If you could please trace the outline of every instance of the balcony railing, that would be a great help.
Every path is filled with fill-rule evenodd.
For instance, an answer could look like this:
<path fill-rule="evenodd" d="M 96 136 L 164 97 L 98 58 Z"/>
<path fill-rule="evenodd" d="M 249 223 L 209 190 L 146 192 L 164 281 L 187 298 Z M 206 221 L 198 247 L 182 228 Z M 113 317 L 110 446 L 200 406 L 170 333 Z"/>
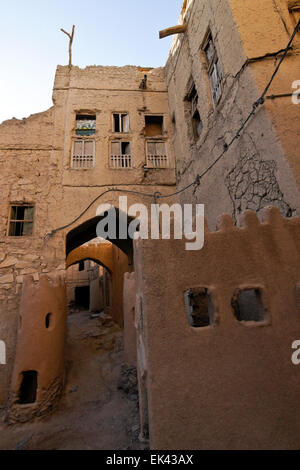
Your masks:
<path fill-rule="evenodd" d="M 148 153 L 147 158 L 147 167 L 152 168 L 167 168 L 169 167 L 169 163 L 168 156 L 166 155 L 149 155 Z"/>
<path fill-rule="evenodd" d="M 72 160 L 72 168 L 75 169 L 90 169 L 94 167 L 94 156 L 92 155 L 73 155 Z"/>
<path fill-rule="evenodd" d="M 119 169 L 127 169 L 132 168 L 132 159 L 131 155 L 123 154 L 125 155 L 111 155 L 110 158 L 110 168 Z"/>

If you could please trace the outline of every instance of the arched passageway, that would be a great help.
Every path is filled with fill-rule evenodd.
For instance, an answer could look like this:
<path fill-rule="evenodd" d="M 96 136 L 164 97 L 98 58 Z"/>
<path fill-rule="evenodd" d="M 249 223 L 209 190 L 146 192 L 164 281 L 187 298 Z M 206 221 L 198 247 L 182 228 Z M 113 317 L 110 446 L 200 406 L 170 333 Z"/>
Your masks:
<path fill-rule="evenodd" d="M 66 240 L 66 257 L 72 251 L 97 237 L 97 233 L 96 231 L 98 223 L 103 220 L 107 213 L 95 217 L 84 222 L 70 231 L 67 235 Z M 116 246 L 124 253 L 128 256 L 129 264 L 132 264 L 133 260 L 133 242 L 131 238 L 127 236 L 127 239 L 119 239 L 121 238 L 112 239 L 108 237 L 107 240 L 114 244 Z M 116 210 L 116 234 L 119 234 L 119 230 L 120 220 L 122 218 L 127 220 L 127 230 L 130 223 L 133 219 L 129 217 L 125 214 L 117 209 Z"/>
<path fill-rule="evenodd" d="M 107 216 L 107 211 L 102 214 L 84 222 L 70 231 L 66 237 L 66 266 L 67 268 L 75 263 L 88 259 L 93 260 L 106 268 L 111 275 L 111 298 L 110 313 L 114 321 L 123 327 L 123 291 L 124 273 L 133 271 L 133 241 L 128 235 L 127 239 L 110 239 L 108 236 L 107 241 L 96 239 L 97 233 L 97 224 Z M 121 221 L 127 220 L 127 234 L 129 225 L 134 220 L 121 211 L 116 208 L 116 234 L 119 234 L 119 229 Z"/>

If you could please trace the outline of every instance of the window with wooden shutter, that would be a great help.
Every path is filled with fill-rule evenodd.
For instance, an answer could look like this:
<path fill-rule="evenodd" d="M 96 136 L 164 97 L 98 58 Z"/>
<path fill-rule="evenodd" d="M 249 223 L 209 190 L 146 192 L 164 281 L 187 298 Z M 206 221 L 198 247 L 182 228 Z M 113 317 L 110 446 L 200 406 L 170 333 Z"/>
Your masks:
<path fill-rule="evenodd" d="M 72 160 L 71 165 L 73 169 L 90 169 L 94 168 L 95 164 L 95 140 L 87 140 L 83 139 L 81 140 L 77 140 L 73 142 Z"/>
<path fill-rule="evenodd" d="M 110 163 L 110 167 L 116 169 L 127 169 L 132 168 L 131 144 L 130 142 L 120 141 L 111 141 Z"/>
<path fill-rule="evenodd" d="M 188 94 L 186 98 L 186 100 L 189 104 L 189 108 L 191 119 L 192 129 L 195 140 L 196 142 L 200 136 L 201 133 L 203 128 L 203 125 L 199 110 L 199 103 L 198 94 L 194 83 L 192 83 L 192 85 Z"/>
<path fill-rule="evenodd" d="M 168 168 L 169 164 L 166 146 L 166 142 L 162 141 L 148 141 L 146 145 L 147 147 L 147 167 L 150 168 Z"/>
<path fill-rule="evenodd" d="M 114 113 L 113 116 L 113 132 L 118 133 L 125 133 L 129 132 L 130 128 L 130 124 L 129 115 L 126 113 Z"/>
<path fill-rule="evenodd" d="M 222 77 L 221 68 L 219 60 L 217 53 L 212 37 L 210 32 L 203 48 L 206 55 L 206 60 L 207 62 L 210 85 L 213 101 L 215 105 L 219 102 L 222 92 Z"/>
<path fill-rule="evenodd" d="M 32 235 L 33 227 L 34 209 L 34 205 L 27 205 L 21 204 L 23 205 L 12 205 L 10 208 L 10 212 L 8 232 L 8 236 L 25 236 Z"/>

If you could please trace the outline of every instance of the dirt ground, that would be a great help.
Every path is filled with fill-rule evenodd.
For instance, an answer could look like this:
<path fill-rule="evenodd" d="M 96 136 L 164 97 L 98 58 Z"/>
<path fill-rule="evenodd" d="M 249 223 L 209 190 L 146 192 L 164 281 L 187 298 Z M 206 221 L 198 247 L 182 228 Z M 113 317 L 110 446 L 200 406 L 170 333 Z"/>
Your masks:
<path fill-rule="evenodd" d="M 147 444 L 138 442 L 139 431 L 138 402 L 135 371 L 122 366 L 123 358 L 122 331 L 112 322 L 110 317 L 103 314 L 96 318 L 92 318 L 87 311 L 73 312 L 68 318 L 68 333 L 66 349 L 66 382 L 64 394 L 56 408 L 48 417 L 26 424 L 9 426 L 3 423 L 3 413 L 0 426 L 0 450 L 34 450 L 120 450 L 145 449 Z"/>

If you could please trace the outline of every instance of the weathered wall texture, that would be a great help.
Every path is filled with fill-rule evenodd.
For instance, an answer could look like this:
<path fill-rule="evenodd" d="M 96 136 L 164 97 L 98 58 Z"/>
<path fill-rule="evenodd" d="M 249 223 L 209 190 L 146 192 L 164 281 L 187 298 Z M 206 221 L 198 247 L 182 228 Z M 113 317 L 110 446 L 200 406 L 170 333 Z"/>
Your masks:
<path fill-rule="evenodd" d="M 139 354 L 139 361 L 147 382 L 149 405 L 150 444 L 152 449 L 299 449 L 300 416 L 299 403 L 300 384 L 299 379 L 300 369 L 291 362 L 292 344 L 299 336 L 300 312 L 296 302 L 296 287 L 300 278 L 300 218 L 283 219 L 276 208 L 270 208 L 261 224 L 254 212 L 245 212 L 242 229 L 235 227 L 229 215 L 223 216 L 218 230 L 214 232 L 205 231 L 205 248 L 196 252 L 185 250 L 184 240 L 139 241 L 135 243 L 135 268 L 137 288 L 137 317 L 141 333 L 139 340 L 143 354 Z M 214 322 L 209 326 L 197 328 L 190 326 L 185 309 L 184 294 L 189 288 L 208 288 L 214 309 Z M 264 322 L 240 322 L 235 318 L 231 302 L 237 289 L 260 288 L 266 313 Z M 152 259 L 160 259 L 160 264 L 153 264 Z"/>
<path fill-rule="evenodd" d="M 38 283 L 34 283 L 32 276 L 27 276 L 23 284 L 18 323 L 18 330 L 16 356 L 14 366 L 8 415 L 9 422 L 19 421 L 24 422 L 35 417 L 42 416 L 54 406 L 63 388 L 64 378 L 64 352 L 67 309 L 65 279 L 56 276 L 50 277 L 43 275 Z M 21 397 L 20 388 L 22 380 L 22 373 L 28 371 L 37 371 L 37 387 L 36 400 L 32 403 L 21 403 Z"/>
<path fill-rule="evenodd" d="M 79 263 L 70 266 L 67 270 L 66 277 L 67 295 L 68 305 L 72 302 L 76 302 L 76 288 L 85 287 L 89 287 L 90 298 L 89 301 L 89 310 L 93 312 L 100 311 L 103 309 L 103 303 L 102 286 L 100 277 L 101 277 L 103 268 L 96 263 L 90 260 L 85 260 L 82 267 Z"/>
<path fill-rule="evenodd" d="M 41 273 L 47 273 L 57 268 L 64 269 L 57 257 L 57 248 L 61 242 L 59 235 L 55 244 L 49 243 L 46 250 L 43 238 L 48 226 L 49 204 L 53 199 L 60 196 L 61 192 L 58 186 L 58 163 L 53 158 L 53 107 L 47 112 L 35 115 L 23 121 L 13 120 L 5 122 L 0 126 L 0 181 L 1 191 L 0 214 L 0 337 L 7 345 L 7 365 L 0 368 L 0 406 L 5 404 L 7 400 L 16 344 L 17 321 L 21 289 L 25 274 L 31 274 L 37 282 Z M 33 235 L 29 237 L 7 237 L 8 221 L 10 204 L 20 204 L 25 203 L 36 203 L 35 212 L 35 221 Z"/>
<path fill-rule="evenodd" d="M 259 97 L 274 71 L 280 57 L 280 53 L 286 46 L 293 31 L 294 25 L 285 0 L 247 1 L 231 0 L 191 1 L 184 16 L 188 26 L 185 34 L 178 35 L 174 40 L 166 67 L 166 79 L 169 95 L 169 105 L 174 124 L 174 148 L 177 172 L 177 183 L 180 189 L 190 183 L 200 174 L 222 153 L 252 109 L 252 105 Z M 299 152 L 295 143 L 299 137 L 299 105 L 292 104 L 291 96 L 270 100 L 269 98 L 251 119 L 242 133 L 225 155 L 204 177 L 200 186 L 183 193 L 180 198 L 181 202 L 192 202 L 204 203 L 209 226 L 213 227 L 214 222 L 220 213 L 229 212 L 237 222 L 242 211 L 250 209 L 260 213 L 265 206 L 275 205 L 284 216 L 299 215 L 300 205 L 299 185 L 300 181 Z M 300 77 L 299 33 L 267 95 L 293 92 L 292 83 Z M 205 53 L 202 48 L 209 28 L 212 35 L 221 67 L 223 91 L 219 103 L 214 107 L 211 94 Z M 192 79 L 195 84 L 198 94 L 198 108 L 203 124 L 203 129 L 197 142 L 192 135 L 191 118 L 186 99 Z"/>
<path fill-rule="evenodd" d="M 94 243 L 83 245 L 78 248 L 71 251 L 67 258 L 67 267 L 84 260 L 90 259 L 98 263 L 108 270 L 111 275 L 111 303 L 109 307 L 109 312 L 117 323 L 121 326 L 123 326 L 123 277 L 125 273 L 133 268 L 129 265 L 128 257 L 118 248 L 110 242 L 103 242 L 99 243 Z"/>
<path fill-rule="evenodd" d="M 96 278 L 91 280 L 90 283 L 90 305 L 89 310 L 92 312 L 101 312 L 104 308 L 103 287 L 102 280 L 98 277 Z"/>
<path fill-rule="evenodd" d="M 98 204 L 94 204 L 76 223 L 71 223 L 107 186 L 123 184 L 125 189 L 166 193 L 173 189 L 175 182 L 174 161 L 171 142 L 172 132 L 168 110 L 167 91 L 163 69 L 140 69 L 136 67 L 89 67 L 83 69 L 58 66 L 53 93 L 54 106 L 46 112 L 34 115 L 21 121 L 13 119 L 0 125 L 0 182 L 1 190 L 0 213 L 0 338 L 7 344 L 7 365 L 0 368 L 0 407 L 6 403 L 14 358 L 16 343 L 17 319 L 21 288 L 25 274 L 33 274 L 36 283 L 41 274 L 50 272 L 65 273 L 66 239 L 68 232 L 94 217 Z M 70 166 L 72 143 L 75 138 L 76 113 L 93 112 L 97 115 L 95 140 L 96 144 L 95 167 L 91 169 L 74 170 Z M 163 139 L 167 142 L 170 168 L 144 171 L 143 167 L 146 163 L 145 138 L 145 117 L 147 113 L 164 115 L 164 132 Z M 130 116 L 130 132 L 125 135 L 117 135 L 132 142 L 133 169 L 109 169 L 109 141 L 116 137 L 112 130 L 112 112 L 128 112 Z M 10 205 L 27 203 L 34 204 L 34 226 L 32 236 L 8 237 L 7 232 Z M 109 193 L 101 199 L 99 203 L 111 203 L 118 207 L 118 194 Z M 149 205 L 153 200 L 132 194 L 127 203 L 145 202 Z M 68 223 L 72 225 L 50 237 L 44 238 L 50 231 Z M 122 288 L 124 267 L 118 274 L 116 283 Z M 148 75 L 147 88 L 141 90 L 140 86 L 144 74 Z M 113 256 L 116 262 L 119 255 L 114 252 Z M 122 323 L 120 311 L 116 317 Z"/>
<path fill-rule="evenodd" d="M 135 272 L 131 273 L 124 273 L 123 298 L 124 326 L 124 359 L 125 363 L 129 366 L 136 367 L 137 344 L 136 340 L 135 317 L 136 288 L 135 285 Z"/>

